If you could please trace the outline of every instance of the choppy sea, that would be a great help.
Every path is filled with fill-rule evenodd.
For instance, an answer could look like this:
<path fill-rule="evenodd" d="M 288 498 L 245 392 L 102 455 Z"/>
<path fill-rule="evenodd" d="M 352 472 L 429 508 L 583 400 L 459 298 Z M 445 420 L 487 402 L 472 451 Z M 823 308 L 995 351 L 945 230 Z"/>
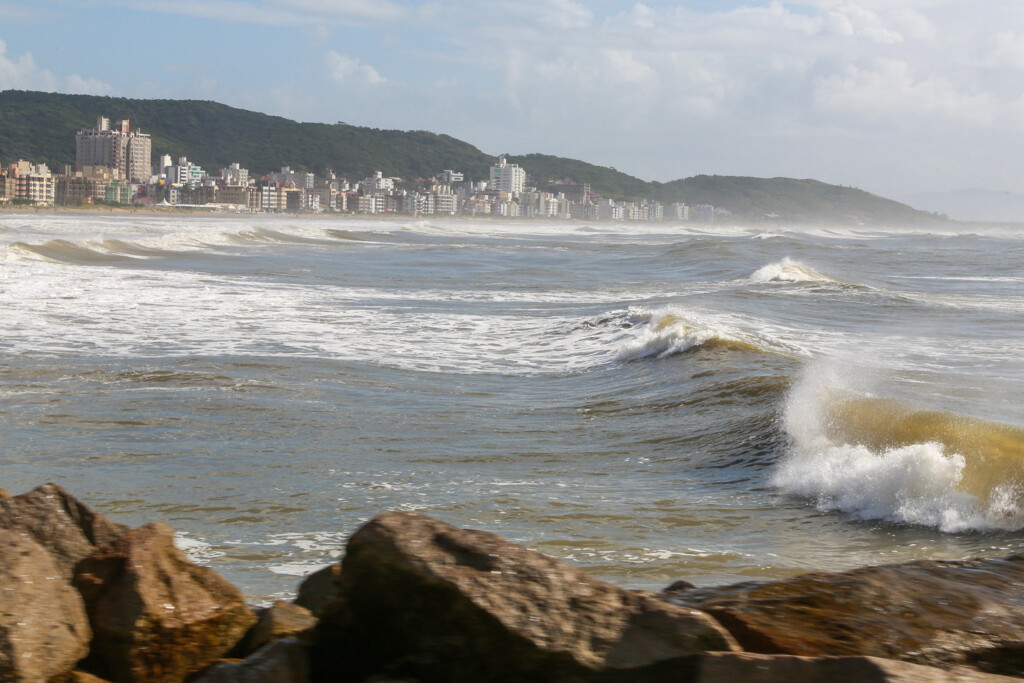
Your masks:
<path fill-rule="evenodd" d="M 418 510 L 455 524 L 494 531 L 623 586 L 657 589 L 678 578 L 702 585 L 917 559 L 1002 554 L 1024 547 L 1024 227 L 919 229 L 607 223 L 6 212 L 0 215 L 0 486 L 16 494 L 51 480 L 117 521 L 133 525 L 162 520 L 177 529 L 179 547 L 240 585 L 254 603 L 292 595 L 300 576 L 338 559 L 348 534 L 379 511 Z"/>

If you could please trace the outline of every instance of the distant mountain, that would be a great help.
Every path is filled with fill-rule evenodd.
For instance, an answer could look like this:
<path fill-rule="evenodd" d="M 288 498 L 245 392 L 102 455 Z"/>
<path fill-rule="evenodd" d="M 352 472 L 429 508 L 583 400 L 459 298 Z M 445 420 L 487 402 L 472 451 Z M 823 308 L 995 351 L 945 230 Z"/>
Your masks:
<path fill-rule="evenodd" d="M 982 189 L 960 189 L 952 191 L 939 193 L 925 193 L 913 195 L 908 199 L 918 206 L 946 215 L 955 220 L 962 221 L 995 222 L 1024 222 L 1024 195 L 1006 192 Z"/>
<path fill-rule="evenodd" d="M 93 127 L 100 116 L 130 120 L 132 128 L 152 134 L 154 158 L 169 153 L 174 159 L 185 156 L 212 172 L 237 161 L 257 176 L 286 166 L 319 173 L 328 168 L 355 181 L 378 171 L 410 181 L 430 177 L 447 168 L 463 172 L 467 179 L 486 179 L 495 157 L 451 136 L 421 131 L 384 130 L 343 124 L 302 123 L 206 101 L 148 100 L 7 90 L 0 93 L 0 161 L 8 163 L 21 158 L 57 167 L 75 162 L 75 131 Z M 873 223 L 926 223 L 939 221 L 938 217 L 856 189 L 830 185 L 811 180 L 700 176 L 663 183 L 644 181 L 614 169 L 550 155 L 530 154 L 508 158 L 526 169 L 530 182 L 542 188 L 564 181 L 589 182 L 593 191 L 611 199 L 681 201 L 694 205 L 704 203 L 729 210 L 738 218 L 752 221 L 767 217 L 784 222 Z"/>

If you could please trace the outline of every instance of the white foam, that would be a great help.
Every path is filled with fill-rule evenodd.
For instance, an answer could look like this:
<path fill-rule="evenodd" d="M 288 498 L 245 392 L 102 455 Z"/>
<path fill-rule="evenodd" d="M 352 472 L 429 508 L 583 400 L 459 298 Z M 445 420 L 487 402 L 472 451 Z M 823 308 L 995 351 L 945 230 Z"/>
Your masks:
<path fill-rule="evenodd" d="M 334 563 L 301 562 L 270 565 L 266 569 L 276 574 L 301 577 L 307 576 L 328 566 Z"/>
<path fill-rule="evenodd" d="M 193 562 L 199 564 L 208 564 L 214 559 L 226 555 L 223 551 L 215 550 L 211 544 L 191 536 L 184 532 L 175 532 L 174 545 L 180 550 Z"/>
<path fill-rule="evenodd" d="M 620 360 L 632 360 L 654 356 L 664 357 L 680 353 L 715 339 L 723 340 L 740 341 L 729 330 L 697 315 L 672 307 L 666 307 L 651 311 L 634 308 L 633 315 L 641 324 L 636 326 L 634 336 L 623 343 L 616 354 Z"/>
<path fill-rule="evenodd" d="M 786 256 L 782 261 L 766 265 L 751 274 L 749 280 L 754 283 L 784 282 L 797 283 L 837 283 L 834 279 L 809 266 L 792 260 Z"/>
<path fill-rule="evenodd" d="M 865 393 L 874 379 L 871 371 L 859 366 L 855 368 L 832 362 L 819 362 L 810 366 L 788 397 L 783 423 L 791 441 L 788 452 L 776 468 L 770 481 L 784 492 L 813 500 L 819 509 L 840 511 L 859 519 L 872 519 L 934 527 L 944 532 L 961 532 L 970 530 L 1017 529 L 1024 526 L 1019 491 L 1010 484 L 999 486 L 984 506 L 976 496 L 959 488 L 966 464 L 964 454 L 947 452 L 942 444 L 925 442 L 873 451 L 864 445 L 835 442 L 826 435 L 828 415 L 825 408 L 841 392 Z"/>

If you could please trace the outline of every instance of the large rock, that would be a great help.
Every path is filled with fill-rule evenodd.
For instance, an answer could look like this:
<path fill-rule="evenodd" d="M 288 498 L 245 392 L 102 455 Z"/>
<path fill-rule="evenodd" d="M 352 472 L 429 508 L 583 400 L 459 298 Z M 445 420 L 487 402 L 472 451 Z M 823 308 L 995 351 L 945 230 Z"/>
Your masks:
<path fill-rule="evenodd" d="M 314 633 L 314 680 L 360 680 L 380 672 L 434 680 L 515 681 L 579 681 L 603 670 L 625 670 L 699 651 L 736 649 L 735 643 L 722 627 L 700 611 L 671 605 L 647 594 L 625 590 L 590 578 L 564 563 L 485 532 L 463 530 L 417 513 L 386 513 L 362 527 L 349 540 L 338 583 L 338 597 L 326 608 Z"/>
<path fill-rule="evenodd" d="M 99 546 L 112 542 L 128 531 L 128 527 L 113 522 L 92 510 L 55 484 L 50 483 L 39 487 L 27 493 L 7 498 L 0 496 L 0 529 L 26 532 L 54 556 L 64 577 L 70 581 L 76 563 L 90 555 Z"/>
<path fill-rule="evenodd" d="M 256 620 L 244 601 L 241 592 L 211 569 L 193 564 L 174 546 L 172 529 L 162 524 L 149 524 L 129 532 L 78 564 L 73 581 L 84 597 L 94 635 L 91 652 L 84 668 L 117 683 L 129 682 L 166 683 L 182 681 L 187 674 L 202 668 L 225 654 Z"/>
<path fill-rule="evenodd" d="M 271 607 L 258 612 L 258 621 L 249 630 L 230 654 L 233 656 L 246 657 L 273 641 L 286 638 L 305 636 L 316 624 L 318 620 L 306 608 L 283 601 L 277 601 Z"/>
<path fill-rule="evenodd" d="M 0 681 L 36 683 L 69 673 L 89 649 L 90 629 L 81 597 L 65 580 L 54 558 L 26 532 L 0 531 Z"/>
<path fill-rule="evenodd" d="M 273 641 L 244 660 L 218 662 L 195 678 L 191 683 L 307 683 L 309 679 L 309 660 L 306 646 L 294 637 Z"/>
<path fill-rule="evenodd" d="M 697 608 L 716 617 L 747 651 L 812 656 L 868 655 L 941 667 L 966 664 L 987 672 L 1024 676 L 1024 554 L 998 559 L 981 559 L 953 562 L 930 561 L 866 568 L 835 574 L 815 573 L 769 583 L 748 583 L 712 589 L 685 589 L 665 592 L 664 596 L 676 604 Z"/>
<path fill-rule="evenodd" d="M 692 676 L 693 683 L 817 683 L 828 681 L 855 681 L 859 683 L 1010 683 L 1017 679 L 964 669 L 949 671 L 905 662 L 868 657 L 830 657 L 812 658 L 782 655 L 762 655 L 743 653 L 708 653 L 697 656 Z M 666 677 L 663 681 L 681 681 L 677 678 Z"/>
<path fill-rule="evenodd" d="M 335 595 L 337 587 L 337 581 L 340 574 L 340 565 L 335 564 L 323 568 L 307 576 L 300 584 L 294 603 L 309 610 L 314 616 L 319 617 L 325 607 Z"/>

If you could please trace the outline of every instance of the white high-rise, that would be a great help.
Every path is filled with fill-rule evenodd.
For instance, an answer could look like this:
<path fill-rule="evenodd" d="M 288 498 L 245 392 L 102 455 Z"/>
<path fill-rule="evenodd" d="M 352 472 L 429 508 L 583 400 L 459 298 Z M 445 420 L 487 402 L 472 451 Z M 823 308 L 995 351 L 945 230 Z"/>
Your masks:
<path fill-rule="evenodd" d="M 498 164 L 490 168 L 490 177 L 489 188 L 511 194 L 517 194 L 524 191 L 526 179 L 526 173 L 524 169 L 515 164 L 508 164 L 506 157 L 501 156 Z"/>

